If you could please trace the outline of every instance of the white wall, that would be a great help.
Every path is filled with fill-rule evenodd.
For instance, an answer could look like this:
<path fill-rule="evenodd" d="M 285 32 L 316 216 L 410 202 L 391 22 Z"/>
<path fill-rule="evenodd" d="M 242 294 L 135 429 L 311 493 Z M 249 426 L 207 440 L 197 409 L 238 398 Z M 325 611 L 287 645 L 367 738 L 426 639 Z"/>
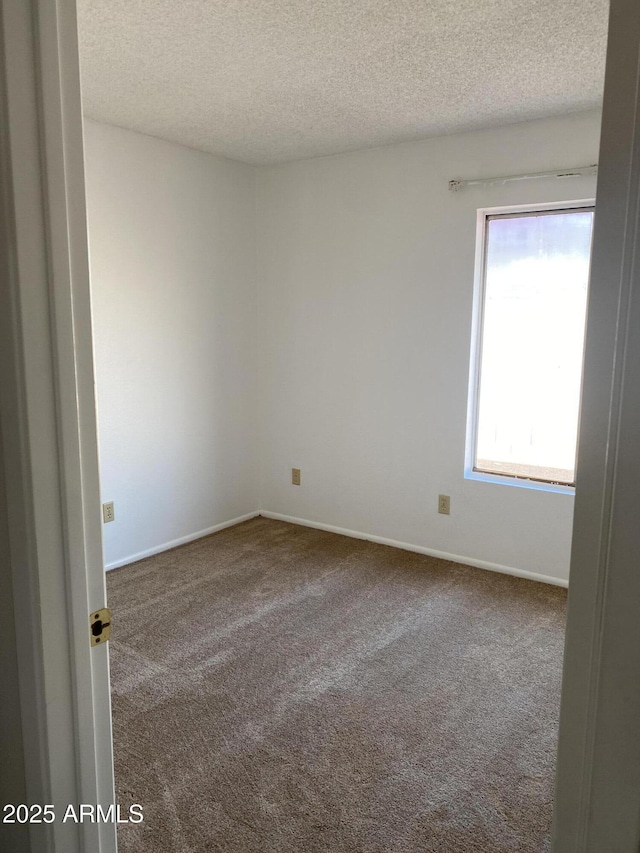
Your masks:
<path fill-rule="evenodd" d="M 589 198 L 595 191 L 594 179 L 547 180 L 448 192 L 449 178 L 515 173 L 591 163 L 597 160 L 600 114 L 583 114 L 258 169 L 93 121 L 86 121 L 86 158 L 103 500 L 115 500 L 116 521 L 104 527 L 106 565 L 119 564 L 258 509 L 523 571 L 567 579 L 574 498 L 570 496 L 463 479 L 477 207 Z M 452 495 L 452 515 L 438 516 L 435 502 L 440 491 Z M 292 466 L 302 468 L 302 487 L 289 485 Z M 261 495 L 257 486 L 260 456 Z"/>
<path fill-rule="evenodd" d="M 257 478 L 255 210 L 255 172 L 254 168 L 108 125 L 86 121 L 86 171 L 98 403 L 102 499 L 115 501 L 116 520 L 104 526 L 105 564 L 119 563 L 258 509 Z"/>
<path fill-rule="evenodd" d="M 589 164 L 597 161 L 600 114 L 582 114 L 271 167 L 258 173 L 258 274 L 262 324 L 261 395 L 262 448 L 261 503 L 263 510 L 392 539 L 467 558 L 561 579 L 568 578 L 573 496 L 467 480 L 463 476 L 474 269 L 476 210 L 481 207 L 588 198 L 595 193 L 595 179 L 545 180 L 448 192 L 448 179 L 521 173 Z M 451 494 L 451 516 L 437 515 L 437 494 Z M 302 468 L 302 486 L 290 485 L 290 468 Z"/>

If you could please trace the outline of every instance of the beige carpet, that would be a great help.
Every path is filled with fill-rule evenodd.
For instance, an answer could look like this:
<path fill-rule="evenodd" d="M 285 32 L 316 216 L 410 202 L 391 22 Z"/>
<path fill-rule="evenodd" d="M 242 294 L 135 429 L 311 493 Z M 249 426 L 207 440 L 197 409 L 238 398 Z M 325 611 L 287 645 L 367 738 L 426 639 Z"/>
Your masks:
<path fill-rule="evenodd" d="M 220 850 L 241 853 L 357 853 L 546 851 L 549 844 L 566 593 L 560 589 L 276 521 L 260 518 L 108 574 L 109 603 L 115 613 L 111 653 L 117 793 L 120 804 L 142 803 L 145 823 L 119 827 L 120 853 L 201 853 Z"/>

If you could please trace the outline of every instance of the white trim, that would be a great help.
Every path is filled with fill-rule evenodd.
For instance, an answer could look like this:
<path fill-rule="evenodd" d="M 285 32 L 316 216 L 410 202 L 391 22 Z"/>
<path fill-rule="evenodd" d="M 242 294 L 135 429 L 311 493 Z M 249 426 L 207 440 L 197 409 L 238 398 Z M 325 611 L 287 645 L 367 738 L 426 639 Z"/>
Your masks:
<path fill-rule="evenodd" d="M 40 78 L 41 143 L 43 150 L 43 183 L 47 237 L 53 363 L 56 391 L 56 405 L 67 594 L 66 598 L 73 672 L 72 683 L 75 731 L 78 742 L 76 764 L 81 802 L 100 804 L 107 808 L 115 802 L 109 674 L 108 647 L 94 648 L 88 642 L 88 614 L 106 604 L 106 586 L 103 568 L 102 529 L 99 507 L 100 495 L 88 249 L 85 198 L 83 137 L 76 17 L 74 3 L 39 0 L 36 19 Z M 81 824 L 81 849 L 114 853 L 117 847 L 115 827 L 105 824 Z"/>
<path fill-rule="evenodd" d="M 2 244 L 11 260 L 1 285 L 8 309 L 2 330 L 7 353 L 0 364 L 0 395 L 12 572 L 20 695 L 11 699 L 21 704 L 28 802 L 53 803 L 58 814 L 69 803 L 111 804 L 114 798 L 107 646 L 90 649 L 88 613 L 104 604 L 94 392 L 76 15 L 74 0 L 0 0 L 2 54 L 0 84 L 4 118 L 0 148 L 3 193 Z M 28 827 L 32 849 L 73 853 L 115 853 L 117 828 L 112 824 L 56 822 Z"/>
<path fill-rule="evenodd" d="M 468 387 L 464 471 L 463 475 L 465 479 L 510 486 L 573 495 L 575 491 L 574 486 L 569 486 L 475 471 L 479 406 L 479 391 L 481 364 L 485 279 L 485 269 L 487 250 L 487 233 L 486 224 L 490 216 L 505 214 L 534 213 L 549 211 L 594 208 L 595 202 L 594 197 L 585 199 L 479 208 L 477 212 L 471 335 Z"/>
<path fill-rule="evenodd" d="M 105 570 L 115 569 L 138 561 L 165 551 L 170 550 L 179 546 L 204 537 L 259 516 L 261 513 L 256 510 L 197 532 L 181 537 L 143 551 L 134 554 L 122 559 L 114 561 L 105 565 Z"/>
<path fill-rule="evenodd" d="M 584 208 L 594 208 L 596 204 L 595 196 L 591 195 L 585 198 L 575 199 L 565 199 L 553 201 L 492 206 L 480 208 L 476 211 L 484 217 L 495 216 L 523 213 L 536 213 L 554 210 L 568 210 Z"/>
<path fill-rule="evenodd" d="M 575 487 L 561 484 L 529 479 L 522 477 L 511 476 L 471 470 L 465 469 L 464 475 L 465 479 L 488 483 L 529 489 L 564 494 L 573 497 L 575 496 Z"/>
<path fill-rule="evenodd" d="M 268 511 L 262 509 L 259 514 L 263 517 L 321 530 L 417 553 L 490 571 L 514 576 L 561 587 L 568 587 L 567 580 L 524 570 L 470 557 L 453 554 L 426 547 L 336 526 Z"/>
<path fill-rule="evenodd" d="M 572 585 L 568 611 L 560 717 L 552 853 L 591 853 L 639 850 L 638 793 L 640 789 L 640 741 L 637 736 L 640 713 L 640 639 L 637 604 L 640 599 L 640 576 L 637 563 L 640 550 L 640 480 L 638 476 L 638 423 L 640 410 L 640 121 L 640 5 L 637 0 L 611 0 L 596 212 L 592 254 L 571 561 Z"/>

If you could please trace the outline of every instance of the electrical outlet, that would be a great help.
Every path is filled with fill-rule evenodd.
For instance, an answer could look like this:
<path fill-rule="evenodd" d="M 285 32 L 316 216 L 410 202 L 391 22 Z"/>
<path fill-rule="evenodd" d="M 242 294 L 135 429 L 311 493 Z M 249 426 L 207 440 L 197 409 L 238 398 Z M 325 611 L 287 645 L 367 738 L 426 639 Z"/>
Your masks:
<path fill-rule="evenodd" d="M 102 504 L 103 516 L 103 522 L 106 523 L 114 521 L 115 517 L 114 507 L 114 503 L 113 501 Z"/>
<path fill-rule="evenodd" d="M 292 477 L 291 481 L 293 485 L 299 486 L 301 483 L 301 470 L 297 468 L 292 468 Z"/>
<path fill-rule="evenodd" d="M 438 513 L 443 514 L 450 515 L 450 496 L 448 495 L 440 494 L 438 500 Z"/>

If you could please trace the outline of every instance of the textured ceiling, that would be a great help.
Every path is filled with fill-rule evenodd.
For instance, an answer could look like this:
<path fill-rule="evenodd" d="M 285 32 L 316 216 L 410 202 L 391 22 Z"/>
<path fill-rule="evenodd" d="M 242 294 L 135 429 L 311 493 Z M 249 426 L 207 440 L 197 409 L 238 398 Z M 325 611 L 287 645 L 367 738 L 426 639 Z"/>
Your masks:
<path fill-rule="evenodd" d="M 226 0 L 77 0 L 85 114 L 94 118 L 254 164 L 273 163 L 599 107 L 602 95 L 608 0 Z"/>

